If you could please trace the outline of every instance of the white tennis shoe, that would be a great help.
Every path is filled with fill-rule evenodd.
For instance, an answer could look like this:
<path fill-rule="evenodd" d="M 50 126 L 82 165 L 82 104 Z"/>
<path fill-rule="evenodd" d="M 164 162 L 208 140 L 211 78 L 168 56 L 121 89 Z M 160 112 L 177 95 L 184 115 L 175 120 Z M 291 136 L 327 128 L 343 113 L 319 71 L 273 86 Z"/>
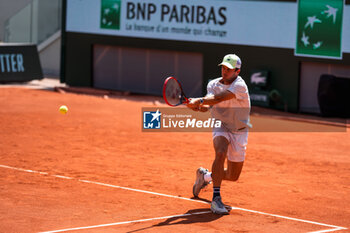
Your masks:
<path fill-rule="evenodd" d="M 193 196 L 197 198 L 201 190 L 202 189 L 210 183 L 208 182 L 206 182 L 204 178 L 204 175 L 209 172 L 208 169 L 206 169 L 201 167 L 197 169 L 196 174 L 196 178 L 195 182 L 193 186 Z"/>

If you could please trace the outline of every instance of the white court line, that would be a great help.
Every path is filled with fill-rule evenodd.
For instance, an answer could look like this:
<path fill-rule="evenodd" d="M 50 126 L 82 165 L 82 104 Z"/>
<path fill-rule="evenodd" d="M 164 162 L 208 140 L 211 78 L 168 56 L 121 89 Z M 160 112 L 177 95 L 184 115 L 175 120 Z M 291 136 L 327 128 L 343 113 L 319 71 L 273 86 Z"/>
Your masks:
<path fill-rule="evenodd" d="M 161 196 L 173 198 L 179 199 L 188 200 L 195 202 L 203 203 L 207 204 L 209 203 L 204 201 L 193 199 L 177 196 L 165 194 L 154 192 L 137 189 L 125 187 L 114 185 L 98 182 L 91 181 L 85 180 L 78 180 L 82 182 L 94 184 L 109 187 L 116 188 L 125 190 L 139 192 L 144 193 Z"/>
<path fill-rule="evenodd" d="M 342 230 L 344 230 L 348 228 L 339 227 L 337 228 L 329 229 L 316 231 L 310 232 L 307 233 L 319 233 L 332 232 Z"/>
<path fill-rule="evenodd" d="M 155 220 L 165 219 L 172 218 L 189 216 L 194 215 L 207 214 L 212 212 L 210 211 L 204 211 L 202 212 L 192 213 L 177 215 L 168 216 L 151 218 L 146 219 L 134 220 L 130 221 L 120 222 L 105 224 L 97 225 L 82 227 L 71 228 L 56 230 L 41 232 L 38 233 L 51 233 L 62 232 L 78 230 L 87 229 L 97 228 L 104 227 L 120 225 L 125 224 L 143 222 Z"/>
<path fill-rule="evenodd" d="M 53 177 L 65 179 L 72 179 L 70 180 L 75 179 L 70 177 L 58 175 L 52 175 Z"/>
<path fill-rule="evenodd" d="M 54 175 L 50 175 L 54 177 L 66 179 L 77 180 L 81 182 L 99 185 L 108 187 L 115 188 L 132 191 L 144 193 L 161 196 L 179 199 L 208 204 L 208 202 L 203 201 L 199 200 L 182 197 L 171 195 L 154 192 L 131 188 L 114 185 L 104 183 L 78 179 L 65 176 Z M 306 220 L 279 215 L 267 213 L 259 211 L 252 210 L 236 207 L 231 207 L 233 211 L 234 209 L 252 213 L 270 216 L 294 221 L 312 224 L 322 226 L 333 228 L 319 231 L 309 232 L 310 233 L 319 233 L 343 230 L 347 229 L 348 228 L 327 224 L 321 223 L 313 221 Z M 32 173 L 49 175 L 45 172 L 40 172 L 36 171 L 13 167 L 5 165 L 0 165 L 0 167 L 15 170 Z M 137 221 L 139 220 L 134 220 Z"/>

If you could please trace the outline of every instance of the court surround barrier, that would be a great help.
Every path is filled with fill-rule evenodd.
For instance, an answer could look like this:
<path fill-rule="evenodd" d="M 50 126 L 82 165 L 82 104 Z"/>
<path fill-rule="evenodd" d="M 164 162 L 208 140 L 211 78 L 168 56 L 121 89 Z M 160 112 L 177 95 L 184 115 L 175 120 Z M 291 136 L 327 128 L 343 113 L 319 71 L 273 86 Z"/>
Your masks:
<path fill-rule="evenodd" d="M 0 44 L 0 83 L 9 82 L 23 82 L 30 81 L 36 79 L 42 79 L 43 75 L 38 53 L 36 45 L 30 44 L 15 44 L 11 43 L 7 44 Z"/>

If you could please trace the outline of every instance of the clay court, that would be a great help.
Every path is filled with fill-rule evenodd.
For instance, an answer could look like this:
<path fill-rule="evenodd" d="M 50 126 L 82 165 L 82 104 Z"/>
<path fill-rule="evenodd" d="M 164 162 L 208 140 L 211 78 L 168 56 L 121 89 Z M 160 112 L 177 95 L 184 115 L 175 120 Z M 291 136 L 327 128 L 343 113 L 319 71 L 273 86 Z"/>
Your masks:
<path fill-rule="evenodd" d="M 235 183 L 223 182 L 222 193 L 224 203 L 232 207 L 230 215 L 220 216 L 211 213 L 209 204 L 212 194 L 212 186 L 204 190 L 198 199 L 192 198 L 192 187 L 195 177 L 195 171 L 199 166 L 210 167 L 214 156 L 210 133 L 148 133 L 141 130 L 142 107 L 164 107 L 159 98 L 136 96 L 121 96 L 113 98 L 51 91 L 16 88 L 0 88 L 0 232 L 235 232 L 348 232 L 350 227 L 350 135 L 349 128 L 307 122 L 286 120 L 260 114 L 251 116 L 253 127 L 272 128 L 278 125 L 292 129 L 296 126 L 311 130 L 300 131 L 250 132 L 246 160 L 240 180 Z M 58 107 L 66 104 L 70 111 L 65 115 L 58 113 Z"/>

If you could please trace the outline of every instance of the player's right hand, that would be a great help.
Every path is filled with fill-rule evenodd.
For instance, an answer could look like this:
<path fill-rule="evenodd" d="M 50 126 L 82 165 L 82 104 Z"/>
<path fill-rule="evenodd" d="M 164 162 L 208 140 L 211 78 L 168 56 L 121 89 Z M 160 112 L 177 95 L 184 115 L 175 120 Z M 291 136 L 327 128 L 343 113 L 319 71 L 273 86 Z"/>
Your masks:
<path fill-rule="evenodd" d="M 189 98 L 189 101 L 186 106 L 191 109 L 195 111 L 198 111 L 199 109 L 200 102 L 199 98 Z"/>

